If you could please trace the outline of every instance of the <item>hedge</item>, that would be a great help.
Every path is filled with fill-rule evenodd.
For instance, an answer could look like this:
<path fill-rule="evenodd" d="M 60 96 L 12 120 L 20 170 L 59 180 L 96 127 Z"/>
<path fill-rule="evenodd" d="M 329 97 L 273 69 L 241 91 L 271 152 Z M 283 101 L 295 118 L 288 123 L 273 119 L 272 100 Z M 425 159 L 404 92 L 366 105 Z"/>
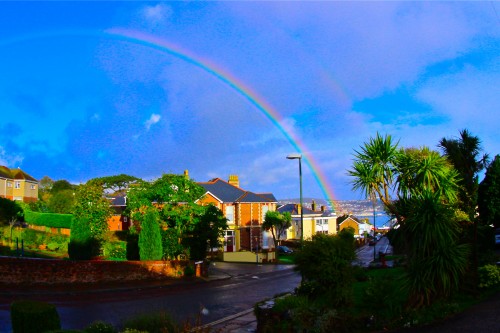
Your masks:
<path fill-rule="evenodd" d="M 22 300 L 12 302 L 11 307 L 11 315 L 12 329 L 14 333 L 37 333 L 61 329 L 60 318 L 55 306 L 52 304 L 38 301 Z"/>
<path fill-rule="evenodd" d="M 64 228 L 71 229 L 71 224 L 74 215 L 70 214 L 42 213 L 29 211 L 24 211 L 24 218 L 27 223 L 33 225 L 50 227 L 57 228 Z"/>

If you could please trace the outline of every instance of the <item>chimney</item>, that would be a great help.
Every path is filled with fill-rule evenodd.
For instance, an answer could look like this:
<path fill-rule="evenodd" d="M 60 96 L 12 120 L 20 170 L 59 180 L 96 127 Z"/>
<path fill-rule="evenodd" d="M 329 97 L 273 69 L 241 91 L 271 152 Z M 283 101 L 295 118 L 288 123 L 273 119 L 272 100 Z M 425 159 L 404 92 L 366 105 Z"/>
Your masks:
<path fill-rule="evenodd" d="M 298 214 L 301 214 L 302 208 L 300 204 L 296 204 L 296 209 Z"/>
<path fill-rule="evenodd" d="M 239 188 L 239 180 L 237 175 L 229 175 L 229 178 L 228 183 L 234 186 Z"/>
<path fill-rule="evenodd" d="M 321 207 L 321 212 L 325 212 L 325 207 L 323 204 Z"/>
<path fill-rule="evenodd" d="M 316 211 L 316 204 L 314 200 L 312 200 L 311 207 L 311 209 L 313 212 Z"/>
<path fill-rule="evenodd" d="M 187 179 L 189 179 L 189 173 L 187 169 L 185 170 L 184 171 L 184 177 Z"/>

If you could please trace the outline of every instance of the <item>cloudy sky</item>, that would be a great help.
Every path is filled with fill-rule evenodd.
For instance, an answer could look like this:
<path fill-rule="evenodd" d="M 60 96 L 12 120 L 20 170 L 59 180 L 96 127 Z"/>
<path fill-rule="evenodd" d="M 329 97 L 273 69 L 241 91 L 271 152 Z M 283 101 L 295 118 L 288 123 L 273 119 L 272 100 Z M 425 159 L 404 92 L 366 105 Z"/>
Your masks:
<path fill-rule="evenodd" d="M 322 198 L 330 191 L 336 200 L 363 199 L 362 194 L 353 192 L 347 170 L 351 167 L 353 151 L 378 132 L 392 135 L 403 146 L 427 146 L 435 148 L 440 138 L 456 137 L 464 127 L 482 140 L 484 151 L 493 155 L 500 153 L 500 3 L 495 1 L 473 2 L 283 2 L 116 2 L 3 2 L 0 7 L 0 165 L 19 167 L 38 179 L 46 175 L 55 180 L 64 179 L 77 183 L 96 177 L 125 173 L 149 180 L 166 173 L 182 173 L 186 168 L 194 180 L 201 181 L 237 174 L 244 189 L 256 192 L 273 192 L 277 198 L 299 197 L 298 162 L 285 159 L 287 155 L 298 151 L 304 154 L 303 172 L 304 196 Z"/>

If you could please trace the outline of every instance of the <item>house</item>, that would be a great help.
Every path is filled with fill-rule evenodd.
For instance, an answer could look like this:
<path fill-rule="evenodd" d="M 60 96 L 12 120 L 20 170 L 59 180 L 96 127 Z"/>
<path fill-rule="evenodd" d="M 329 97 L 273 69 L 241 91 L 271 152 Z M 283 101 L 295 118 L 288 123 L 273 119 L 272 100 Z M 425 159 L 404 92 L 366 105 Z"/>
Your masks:
<path fill-rule="evenodd" d="M 117 231 L 128 230 L 131 224 L 130 218 L 124 213 L 127 207 L 127 198 L 124 194 L 116 197 L 108 198 L 113 212 L 112 216 L 108 220 L 109 231 Z"/>
<path fill-rule="evenodd" d="M 337 222 L 338 230 L 341 231 L 342 229 L 350 227 L 354 230 L 354 234 L 355 238 L 357 238 L 361 236 L 366 232 L 370 233 L 372 229 L 372 225 L 361 221 L 358 218 L 351 214 L 344 214 L 344 215 L 337 218 Z"/>
<path fill-rule="evenodd" d="M 240 188 L 238 175 L 230 175 L 228 181 L 217 178 L 211 180 L 207 182 L 197 182 L 206 190 L 205 194 L 197 203 L 202 205 L 213 204 L 221 210 L 228 221 L 229 228 L 226 232 L 224 239 L 224 253 L 228 253 L 242 251 L 254 251 L 265 250 L 274 248 L 274 244 L 272 244 L 272 237 L 270 233 L 262 229 L 262 224 L 267 212 L 276 210 L 277 201 L 272 193 L 254 193 Z"/>
<path fill-rule="evenodd" d="M 335 212 L 328 212 L 323 205 L 318 211 L 315 203 L 313 200 L 311 208 L 303 207 L 303 225 L 304 239 L 310 239 L 314 235 L 319 233 L 330 234 L 337 234 L 337 229 L 336 216 Z M 301 228 L 300 224 L 301 220 L 301 208 L 300 204 L 286 204 L 279 207 L 277 210 L 281 213 L 287 212 L 291 214 L 292 220 L 292 226 L 287 231 L 287 235 L 282 235 L 281 239 L 301 239 L 301 233 L 300 235 Z"/>
<path fill-rule="evenodd" d="M 0 197 L 6 198 L 12 200 L 27 202 L 33 202 L 38 200 L 38 181 L 34 178 L 19 168 L 15 169 L 11 169 L 5 166 L 0 166 Z"/>

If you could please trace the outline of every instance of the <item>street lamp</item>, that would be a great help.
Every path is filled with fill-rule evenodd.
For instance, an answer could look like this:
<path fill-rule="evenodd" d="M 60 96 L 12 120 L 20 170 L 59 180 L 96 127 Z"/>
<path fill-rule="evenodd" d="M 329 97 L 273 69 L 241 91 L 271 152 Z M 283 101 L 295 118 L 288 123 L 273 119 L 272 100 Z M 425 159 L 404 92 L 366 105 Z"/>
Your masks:
<path fill-rule="evenodd" d="M 300 235 L 301 247 L 303 243 L 303 205 L 302 184 L 302 170 L 301 165 L 302 155 L 297 153 L 293 153 L 295 154 L 290 154 L 285 158 L 290 159 L 298 159 L 299 161 L 299 171 L 300 191 L 300 229 L 301 237 Z"/>

